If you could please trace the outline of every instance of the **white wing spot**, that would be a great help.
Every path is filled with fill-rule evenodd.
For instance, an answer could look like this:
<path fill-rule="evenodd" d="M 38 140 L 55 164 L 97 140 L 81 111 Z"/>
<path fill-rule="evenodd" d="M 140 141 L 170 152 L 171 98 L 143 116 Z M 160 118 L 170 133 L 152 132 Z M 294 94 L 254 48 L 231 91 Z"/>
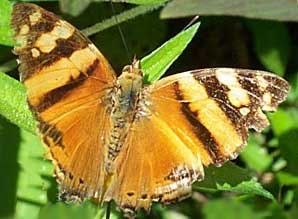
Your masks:
<path fill-rule="evenodd" d="M 267 93 L 264 93 L 263 98 L 263 100 L 267 106 L 267 104 L 270 105 L 271 103 L 271 98 L 272 98 L 270 93 L 269 92 L 265 92 Z"/>
<path fill-rule="evenodd" d="M 234 88 L 230 90 L 227 95 L 228 95 L 228 98 L 232 105 L 236 107 L 245 106 L 249 105 L 250 102 L 249 97 L 247 93 L 244 89 L 240 88 Z"/>
<path fill-rule="evenodd" d="M 38 10 L 37 12 L 32 13 L 34 14 L 29 15 L 29 18 L 31 26 L 35 25 L 40 19 L 41 18 L 41 14 Z"/>
<path fill-rule="evenodd" d="M 240 87 L 239 83 L 237 79 L 235 70 L 234 69 L 226 68 L 218 68 L 220 69 L 216 69 L 215 75 L 216 73 L 216 78 L 217 78 L 219 82 L 229 87 Z"/>
<path fill-rule="evenodd" d="M 58 39 L 54 36 L 50 34 L 52 33 L 48 33 L 46 34 L 42 34 L 37 40 L 34 46 L 38 48 L 41 52 L 45 53 L 49 53 L 50 52 L 55 48 L 57 44 L 56 43 L 56 39 Z"/>
<path fill-rule="evenodd" d="M 31 51 L 32 57 L 36 58 L 41 55 L 40 54 L 40 53 L 38 49 L 34 48 L 32 48 Z"/>
<path fill-rule="evenodd" d="M 59 39 L 67 39 L 71 36 L 72 36 L 75 30 L 72 26 L 68 25 L 66 22 L 59 20 L 61 21 L 56 22 L 56 25 L 54 29 L 50 32 L 42 34 L 37 40 L 35 44 L 35 48 L 36 46 L 40 51 L 44 53 L 48 53 L 52 51 L 57 45 L 56 40 Z"/>
<path fill-rule="evenodd" d="M 51 33 L 52 35 L 56 35 L 58 40 L 58 38 L 67 39 L 71 36 L 72 36 L 75 30 L 75 29 L 64 21 L 60 20 L 56 23 L 56 25 L 52 32 Z"/>
<path fill-rule="evenodd" d="M 265 91 L 268 85 L 270 85 L 267 83 L 269 82 L 265 80 L 263 76 L 259 75 L 256 76 L 257 82 L 257 83 L 261 91 Z"/>
<path fill-rule="evenodd" d="M 245 107 L 243 107 L 239 109 L 240 112 L 242 116 L 246 116 L 250 111 L 249 108 Z"/>
<path fill-rule="evenodd" d="M 21 26 L 20 30 L 18 35 L 25 35 L 29 33 L 29 26 L 25 24 L 26 25 Z"/>

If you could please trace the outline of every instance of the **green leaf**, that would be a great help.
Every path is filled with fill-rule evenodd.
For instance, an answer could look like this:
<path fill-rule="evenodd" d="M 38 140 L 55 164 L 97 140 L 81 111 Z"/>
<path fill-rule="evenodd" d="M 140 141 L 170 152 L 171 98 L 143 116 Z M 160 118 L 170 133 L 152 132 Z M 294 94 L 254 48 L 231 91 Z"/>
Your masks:
<path fill-rule="evenodd" d="M 134 4 L 155 4 L 164 3 L 170 0 L 113 0 L 113 2 L 124 2 Z"/>
<path fill-rule="evenodd" d="M 271 202 L 273 203 L 270 203 L 268 207 L 267 206 L 266 210 L 268 213 L 268 217 L 267 215 L 266 219 L 287 219 L 287 215 L 282 206 L 276 202 Z"/>
<path fill-rule="evenodd" d="M 276 174 L 278 180 L 280 184 L 280 185 L 285 186 L 290 186 L 294 185 L 297 186 L 298 184 L 298 175 L 294 175 L 290 173 L 282 171 L 281 171 Z"/>
<path fill-rule="evenodd" d="M 19 0 L 22 2 L 56 2 L 60 0 L 58 0 Z"/>
<path fill-rule="evenodd" d="M 285 72 L 287 65 L 289 57 L 291 45 L 290 38 L 287 28 L 285 24 L 281 23 L 266 21 L 260 21 L 250 20 L 246 22 L 246 23 L 252 33 L 254 40 L 256 54 L 262 63 L 267 69 L 276 73 L 279 75 L 283 76 Z"/>
<path fill-rule="evenodd" d="M 73 16 L 77 16 L 83 12 L 89 5 L 93 0 L 61 0 L 59 1 L 61 10 L 64 13 L 69 14 Z"/>
<path fill-rule="evenodd" d="M 204 190 L 204 188 L 211 189 L 217 189 L 217 185 L 227 183 L 232 186 L 236 186 L 237 185 L 243 181 L 246 181 L 251 179 L 249 171 L 240 167 L 229 161 L 219 168 L 214 166 L 211 166 L 205 169 L 205 178 L 202 182 L 198 182 L 194 184 L 194 189 L 200 190 Z"/>
<path fill-rule="evenodd" d="M 14 70 L 17 66 L 17 64 L 16 59 L 12 59 L 6 62 L 1 64 L 0 67 L 0 73 L 3 72 L 8 72 Z"/>
<path fill-rule="evenodd" d="M 92 2 L 110 2 L 110 0 L 60 0 L 59 3 L 60 3 L 60 7 L 63 13 L 69 14 L 73 16 L 77 16 L 83 12 Z M 113 0 L 111 1 L 116 3 L 119 2 L 124 3 L 122 2 L 133 4 L 143 5 L 147 5 L 151 4 L 151 5 L 155 4 L 159 4 L 164 3 L 169 0 Z"/>
<path fill-rule="evenodd" d="M 292 73 L 291 71 L 292 75 L 291 73 L 288 78 L 287 77 L 289 84 L 290 82 L 291 87 L 290 91 L 288 95 L 287 101 L 293 108 L 298 109 L 298 63 L 296 63 L 297 67 L 296 68 Z M 297 46 L 295 45 L 292 46 L 292 53 L 291 55 L 295 60 L 297 56 L 298 58 L 298 43 Z M 296 111 L 297 113 L 297 110 Z"/>
<path fill-rule="evenodd" d="M 290 210 L 289 214 L 288 219 L 296 219 L 298 214 L 298 191 L 297 187 L 294 191 L 294 200 L 293 200 L 294 202 L 291 209 Z"/>
<path fill-rule="evenodd" d="M 268 113 L 267 115 L 269 116 L 271 123 L 272 128 L 275 135 L 279 136 L 287 132 L 292 129 L 298 128 L 298 111 L 295 109 L 289 109 L 285 110 L 281 108 L 279 108 L 277 112 L 273 113 Z"/>
<path fill-rule="evenodd" d="M 169 40 L 161 46 L 145 57 L 141 60 L 141 64 L 145 79 L 145 83 L 151 83 L 159 79 L 166 71 L 175 60 L 176 60 L 186 47 L 194 36 L 197 31 L 199 27 L 200 23 L 196 23 L 187 29 L 181 32 L 173 38 Z"/>
<path fill-rule="evenodd" d="M 185 215 L 177 211 L 171 210 L 166 210 L 168 211 L 164 211 L 162 215 L 164 216 L 161 218 L 166 219 L 188 219 L 190 218 Z"/>
<path fill-rule="evenodd" d="M 262 212 L 257 212 L 250 206 L 246 204 L 240 202 L 233 199 L 229 199 L 225 198 L 226 199 L 219 199 L 211 200 L 205 203 L 202 210 L 205 219 L 236 219 L 259 219 L 263 218 L 264 213 Z"/>
<path fill-rule="evenodd" d="M 20 139 L 20 133 L 19 128 L 9 122 L 0 115 L 0 175 L 2 176 L 0 182 L 0 192 L 1 196 L 0 201 L 0 219 L 8 218 L 14 214 L 15 207 L 16 193 L 17 179 L 19 168 L 17 161 L 18 152 Z"/>
<path fill-rule="evenodd" d="M 254 179 L 249 180 L 251 181 L 244 181 L 239 184 L 238 185 L 233 187 L 227 183 L 222 184 L 224 185 L 217 184 L 217 189 L 221 191 L 226 191 L 233 192 L 237 193 L 244 194 L 258 195 L 269 199 L 274 200 L 274 198 L 272 194 L 263 188 L 261 184 Z"/>
<path fill-rule="evenodd" d="M 18 156 L 18 160 L 20 167 L 17 186 L 16 219 L 26 219 L 28 218 L 33 219 L 37 218 L 39 210 L 41 206 L 47 203 L 47 190 L 50 185 L 49 179 L 51 177 L 53 170 L 51 162 L 43 160 L 44 149 L 38 137 L 24 130 L 21 130 L 21 142 Z"/>
<path fill-rule="evenodd" d="M 250 168 L 255 170 L 259 172 L 263 172 L 264 171 L 271 165 L 273 160 L 266 149 L 266 148 L 260 146 L 260 143 L 255 136 L 256 135 L 251 135 L 248 141 L 248 144 L 240 155 L 242 159 Z"/>
<path fill-rule="evenodd" d="M 297 166 L 298 162 L 298 152 L 297 148 L 298 136 L 298 127 L 297 129 L 293 129 L 287 132 L 280 136 L 279 141 L 280 139 L 280 151 L 282 156 L 287 162 L 287 168 L 286 166 L 287 171 L 288 171 L 297 175 L 298 175 L 298 170 Z"/>
<path fill-rule="evenodd" d="M 55 204 L 48 204 L 42 208 L 41 209 L 38 218 L 41 219 L 63 219 L 67 218 L 72 219 L 83 219 L 81 218 L 91 219 L 95 218 L 94 215 L 95 215 L 97 210 L 97 206 L 95 206 L 91 203 L 87 201 L 85 201 L 82 205 L 78 204 L 67 204 L 60 202 L 59 202 Z M 103 209 L 98 208 L 98 211 L 104 213 Z M 104 218 L 102 217 L 97 217 L 100 218 Z"/>
<path fill-rule="evenodd" d="M 250 18 L 269 19 L 281 21 L 298 21 L 298 5 L 296 1 L 282 0 L 272 0 L 268 1 L 260 0 L 252 0 L 248 1 L 244 0 L 220 0 L 216 1 L 204 0 L 173 0 L 164 8 L 161 14 L 161 18 L 174 18 L 199 15 L 201 16 L 206 15 L 221 15 L 238 16 L 242 16 Z"/>
<path fill-rule="evenodd" d="M 13 31 L 10 26 L 11 17 L 12 9 L 12 2 L 11 2 L 7 0 L 1 0 L 0 3 L 0 13 L 1 17 L 0 22 L 0 44 L 6 45 L 8 46 L 12 46 L 14 42 L 13 41 L 12 37 L 13 35 Z"/>
<path fill-rule="evenodd" d="M 0 114 L 18 126 L 27 130 L 34 133 L 35 127 L 36 127 L 36 123 L 28 106 L 26 99 L 26 95 L 24 86 L 21 83 L 5 74 L 0 72 Z"/>

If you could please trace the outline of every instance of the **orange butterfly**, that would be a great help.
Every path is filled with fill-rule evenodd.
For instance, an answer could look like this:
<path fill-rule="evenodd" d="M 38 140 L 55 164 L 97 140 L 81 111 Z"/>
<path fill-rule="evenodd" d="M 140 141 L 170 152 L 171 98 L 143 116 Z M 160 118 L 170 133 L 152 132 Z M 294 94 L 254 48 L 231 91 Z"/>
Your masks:
<path fill-rule="evenodd" d="M 133 217 L 136 211 L 141 208 L 149 210 L 153 200 L 166 204 L 188 197 L 191 192 L 191 186 L 194 181 L 202 180 L 204 176 L 203 166 L 214 164 L 219 165 L 228 160 L 235 158 L 246 143 L 249 127 L 259 131 L 266 127 L 269 123 L 262 110 L 274 111 L 279 103 L 285 99 L 289 89 L 288 83 L 278 76 L 265 72 L 239 69 L 221 68 L 194 70 L 166 77 L 151 85 L 144 85 L 140 62 L 135 59 L 132 64 L 125 67 L 118 79 L 108 62 L 100 52 L 81 32 L 65 21 L 60 19 L 53 14 L 33 4 L 19 3 L 14 6 L 12 24 L 16 32 L 15 38 L 18 43 L 14 50 L 20 61 L 20 77 L 27 89 L 28 101 L 31 109 L 39 123 L 38 128 L 42 139 L 48 149 L 47 157 L 54 163 L 56 177 L 61 186 L 60 197 L 67 201 L 89 198 L 97 199 L 101 203 L 114 200 L 119 208 L 129 217 Z"/>

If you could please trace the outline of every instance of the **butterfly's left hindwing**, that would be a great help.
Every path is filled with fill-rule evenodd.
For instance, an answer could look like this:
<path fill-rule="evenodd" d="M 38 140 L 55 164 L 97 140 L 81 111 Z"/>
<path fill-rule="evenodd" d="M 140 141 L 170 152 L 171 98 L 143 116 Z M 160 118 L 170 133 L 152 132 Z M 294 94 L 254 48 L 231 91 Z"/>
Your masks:
<path fill-rule="evenodd" d="M 104 198 L 107 201 L 114 199 L 117 205 L 129 217 L 133 217 L 134 213 L 139 209 L 149 210 L 153 201 L 157 201 L 166 204 L 183 199 L 190 196 L 192 183 L 203 178 L 203 168 L 200 156 L 194 153 L 177 134 L 170 124 L 161 117 L 157 115 L 152 115 L 140 118 L 132 124 L 131 130 L 123 147 L 121 152 L 115 162 L 115 172 L 109 188 Z"/>

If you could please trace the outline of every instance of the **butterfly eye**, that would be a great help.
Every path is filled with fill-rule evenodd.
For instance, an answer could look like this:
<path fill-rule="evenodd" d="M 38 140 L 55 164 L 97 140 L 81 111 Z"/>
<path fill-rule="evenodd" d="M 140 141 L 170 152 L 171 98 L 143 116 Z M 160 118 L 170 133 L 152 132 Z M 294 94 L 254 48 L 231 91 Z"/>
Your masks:
<path fill-rule="evenodd" d="M 124 66 L 124 67 L 122 71 L 122 73 L 128 73 L 132 72 L 132 66 L 131 65 L 128 65 Z"/>

